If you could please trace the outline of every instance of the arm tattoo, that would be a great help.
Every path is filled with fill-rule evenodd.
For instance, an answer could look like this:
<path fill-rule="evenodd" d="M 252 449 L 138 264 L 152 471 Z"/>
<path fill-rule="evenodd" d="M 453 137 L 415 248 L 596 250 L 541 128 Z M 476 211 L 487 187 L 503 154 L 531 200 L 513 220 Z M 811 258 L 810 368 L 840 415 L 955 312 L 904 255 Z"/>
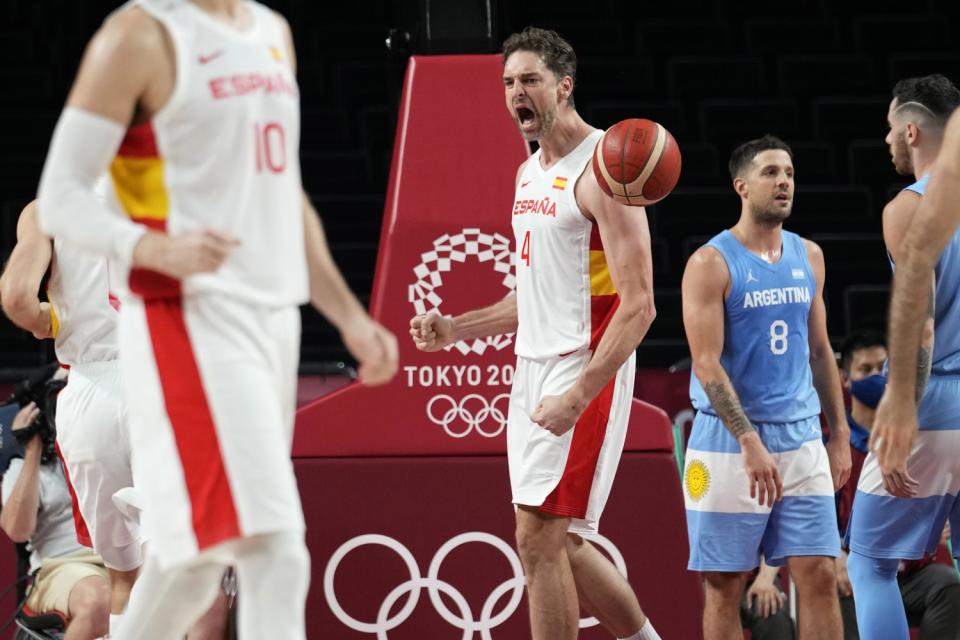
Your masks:
<path fill-rule="evenodd" d="M 738 399 L 731 393 L 725 384 L 714 381 L 704 385 L 705 391 L 714 409 L 732 436 L 736 438 L 745 433 L 756 431 L 746 415 Z"/>
<path fill-rule="evenodd" d="M 925 389 L 931 375 L 932 357 L 932 351 L 931 347 L 925 345 L 921 345 L 918 352 L 917 365 L 916 400 L 919 403 L 924 395 Z M 935 316 L 935 287 L 931 290 L 928 308 L 928 321 L 932 321 Z"/>
<path fill-rule="evenodd" d="M 923 346 L 919 350 L 918 355 L 917 370 L 916 398 L 917 402 L 920 402 L 925 392 L 925 389 L 931 373 L 931 348 Z"/>

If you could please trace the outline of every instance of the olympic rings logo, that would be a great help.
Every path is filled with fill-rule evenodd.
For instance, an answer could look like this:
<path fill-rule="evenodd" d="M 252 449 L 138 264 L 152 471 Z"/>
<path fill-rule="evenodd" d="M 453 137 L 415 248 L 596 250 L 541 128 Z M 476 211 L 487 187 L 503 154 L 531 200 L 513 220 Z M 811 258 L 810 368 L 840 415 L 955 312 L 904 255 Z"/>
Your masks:
<path fill-rule="evenodd" d="M 413 305 L 417 316 L 432 310 L 439 310 L 443 300 L 436 291 L 443 283 L 442 273 L 451 271 L 454 262 L 464 263 L 469 255 L 476 258 L 479 262 L 491 262 L 493 272 L 503 274 L 501 282 L 510 294 L 516 287 L 513 265 L 515 258 L 510 246 L 510 240 L 499 233 L 489 234 L 481 232 L 479 228 L 465 228 L 457 234 L 445 234 L 433 241 L 433 249 L 421 255 L 421 262 L 412 270 L 417 279 L 415 283 L 408 286 L 408 299 Z M 490 346 L 499 352 L 511 344 L 513 333 L 475 339 L 468 343 L 462 340 L 444 349 L 455 349 L 463 355 L 470 353 L 483 354 Z"/>
<path fill-rule="evenodd" d="M 421 575 L 419 565 L 411 552 L 402 543 L 388 536 L 377 534 L 360 535 L 342 544 L 331 556 L 325 569 L 323 582 L 324 594 L 329 607 L 340 622 L 351 629 L 376 636 L 377 640 L 389 640 L 387 633 L 403 624 L 412 614 L 419 603 L 422 589 L 426 588 L 431 604 L 440 616 L 452 626 L 463 631 L 462 640 L 472 640 L 477 633 L 481 640 L 492 640 L 491 631 L 505 622 L 517 611 L 524 589 L 524 576 L 521 563 L 513 548 L 500 538 L 489 533 L 474 531 L 460 534 L 450 539 L 439 548 L 430 562 L 426 576 Z M 337 569 L 346 556 L 355 550 L 368 545 L 380 545 L 394 551 L 406 565 L 410 578 L 391 590 L 381 603 L 375 620 L 371 622 L 358 620 L 345 611 L 337 598 L 334 585 Z M 451 584 L 439 579 L 440 567 L 449 554 L 458 547 L 471 542 L 485 543 L 500 551 L 506 558 L 513 574 L 491 591 L 481 607 L 479 619 L 473 619 L 470 606 L 463 594 Z M 623 556 L 610 540 L 600 535 L 590 536 L 590 541 L 607 552 L 622 575 L 627 576 L 626 566 Z M 579 628 L 589 628 L 599 624 L 594 617 L 579 620 Z M 494 607 L 508 592 L 510 596 L 503 609 L 495 614 Z M 451 611 L 440 597 L 441 592 L 452 601 L 459 612 Z M 405 595 L 408 599 L 394 615 L 390 616 L 391 609 Z"/>
<path fill-rule="evenodd" d="M 465 396 L 458 402 L 448 395 L 439 393 L 426 404 L 426 413 L 429 420 L 443 428 L 446 434 L 454 438 L 463 438 L 475 430 L 483 437 L 494 438 L 502 434 L 507 424 L 507 411 L 498 407 L 498 402 L 509 401 L 509 393 L 499 394 L 489 401 L 480 394 L 473 393 Z M 492 430 L 486 430 L 481 426 L 491 418 L 497 427 Z M 465 428 L 455 430 L 450 426 L 461 420 Z"/>

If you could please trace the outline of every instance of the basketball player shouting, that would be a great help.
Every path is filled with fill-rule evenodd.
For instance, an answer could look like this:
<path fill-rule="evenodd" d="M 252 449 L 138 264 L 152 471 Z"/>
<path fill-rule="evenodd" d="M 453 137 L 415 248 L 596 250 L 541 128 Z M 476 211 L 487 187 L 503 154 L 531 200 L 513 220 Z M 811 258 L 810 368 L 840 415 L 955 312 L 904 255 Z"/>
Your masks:
<path fill-rule="evenodd" d="M 833 493 L 846 482 L 851 467 L 849 436 L 838 373 L 828 336 L 822 295 L 825 277 L 823 254 L 817 245 L 781 228 L 791 211 L 794 189 L 792 153 L 785 143 L 771 135 L 745 143 L 733 151 L 728 168 L 742 204 L 738 224 L 714 237 L 690 257 L 682 281 L 683 319 L 692 355 L 691 400 L 697 411 L 686 455 L 685 496 L 690 551 L 689 570 L 704 572 L 705 587 L 704 636 L 707 640 L 741 637 L 740 604 L 747 572 L 757 567 L 761 551 L 767 564 L 778 567 L 786 560 L 799 592 L 800 638 L 840 640 L 842 631 L 833 558 L 840 552 Z M 822 405 L 832 431 L 825 451 L 819 420 Z"/>
<path fill-rule="evenodd" d="M 56 419 L 58 448 L 72 489 L 79 542 L 95 549 L 107 567 L 111 588 L 110 628 L 116 630 L 142 560 L 139 523 L 121 513 L 113 501 L 114 492 L 133 485 L 130 458 L 128 412 L 123 397 L 118 364 L 117 311 L 111 303 L 106 259 L 86 253 L 45 236 L 37 226 L 35 201 L 22 211 L 17 224 L 17 241 L 0 282 L 3 310 L 19 326 L 32 332 L 37 339 L 53 338 L 58 362 L 70 368 L 69 382 L 58 398 Z M 38 292 L 49 269 L 47 288 L 49 302 L 40 302 Z"/>
<path fill-rule="evenodd" d="M 135 482 L 144 500 L 144 530 L 153 545 L 116 638 L 122 640 L 178 639 L 215 597 L 225 564 L 235 563 L 244 594 L 238 608 L 241 638 L 304 639 L 304 609 L 310 561 L 303 540 L 303 517 L 290 458 L 299 338 L 299 305 L 308 299 L 336 326 L 359 363 L 361 378 L 367 383 L 385 383 L 397 369 L 394 337 L 367 316 L 332 262 L 317 215 L 302 191 L 298 158 L 300 120 L 292 41 L 286 21 L 258 3 L 238 0 L 134 0 L 112 15 L 91 41 L 54 135 L 40 187 L 39 222 L 44 232 L 129 267 L 120 315 L 120 367 L 131 410 Z M 117 215 L 111 215 L 93 196 L 92 183 L 109 169 Z"/>
<path fill-rule="evenodd" d="M 956 296 L 960 271 L 960 237 L 950 224 L 957 201 L 950 176 L 958 158 L 957 148 L 948 146 L 952 134 L 943 132 L 949 117 L 960 104 L 960 92 L 945 76 L 935 75 L 901 81 L 894 88 L 888 115 L 890 130 L 887 139 L 895 168 L 901 175 L 914 175 L 916 181 L 898 194 L 884 209 L 884 234 L 887 248 L 896 266 L 890 328 L 890 381 L 878 409 L 871 434 L 871 447 L 859 481 L 849 527 L 850 547 L 848 570 L 854 590 L 858 625 L 863 638 L 907 638 L 910 633 L 897 573 L 902 560 L 918 560 L 935 551 L 946 519 L 950 519 L 954 553 L 960 553 L 960 408 L 960 299 Z M 958 620 L 924 620 L 923 637 L 956 637 Z M 919 306 L 905 314 L 904 302 Z M 907 401 L 905 384 L 913 385 Z M 940 190 L 933 186 L 940 171 Z M 916 291 L 904 293 L 903 286 L 915 287 Z M 952 123 L 955 145 L 958 123 Z"/>
<path fill-rule="evenodd" d="M 418 349 L 435 352 L 455 341 L 517 331 L 517 369 L 512 388 L 507 434 L 510 477 L 516 512 L 517 545 L 525 569 L 533 640 L 571 640 L 577 637 L 580 605 L 616 637 L 649 640 L 659 638 L 625 579 L 583 536 L 595 533 L 621 455 L 632 398 L 636 349 L 654 318 L 650 237 L 644 209 L 620 205 L 603 193 L 588 165 L 601 133 L 582 120 L 572 101 L 577 60 L 572 47 L 555 32 L 529 28 L 506 39 L 503 50 L 506 105 L 526 140 L 536 140 L 541 148 L 518 168 L 515 200 L 537 201 L 538 207 L 514 207 L 513 225 L 517 249 L 517 292 L 496 304 L 449 319 L 434 312 L 412 318 L 410 332 Z"/>

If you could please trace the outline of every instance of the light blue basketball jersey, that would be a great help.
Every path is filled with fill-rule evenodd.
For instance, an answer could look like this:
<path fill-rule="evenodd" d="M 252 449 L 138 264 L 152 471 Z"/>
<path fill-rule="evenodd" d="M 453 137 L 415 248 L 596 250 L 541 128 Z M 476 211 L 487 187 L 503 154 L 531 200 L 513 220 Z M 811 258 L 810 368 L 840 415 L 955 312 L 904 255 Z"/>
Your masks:
<path fill-rule="evenodd" d="M 935 328 L 935 335 L 931 376 L 949 376 L 960 375 L 960 230 L 950 240 L 938 262 L 935 271 L 936 275 Z M 925 175 L 905 189 L 923 196 L 929 180 L 929 175 Z"/>
<path fill-rule="evenodd" d="M 706 243 L 720 252 L 726 262 L 731 278 L 731 292 L 725 303 L 724 347 L 721 357 L 721 364 L 731 380 L 746 414 L 752 422 L 783 423 L 799 421 L 820 414 L 820 402 L 812 383 L 812 374 L 809 364 L 808 320 L 811 304 L 816 292 L 816 283 L 801 237 L 782 230 L 782 256 L 776 264 L 770 264 L 748 251 L 729 230 L 725 230 Z M 716 415 L 699 380 L 692 374 L 690 387 L 691 403 L 700 412 Z"/>
<path fill-rule="evenodd" d="M 960 384 L 960 278 L 960 231 L 950 239 L 936 266 L 935 339 L 931 377 L 918 408 L 919 431 L 907 464 L 911 473 L 918 481 L 917 497 L 909 498 L 892 497 L 886 490 L 881 470 L 873 453 L 868 456 L 861 473 L 848 530 L 850 548 L 858 553 L 872 558 L 917 559 L 935 550 L 946 518 L 951 520 L 954 557 L 960 553 Z M 924 196 L 928 181 L 927 175 L 905 189 Z"/>

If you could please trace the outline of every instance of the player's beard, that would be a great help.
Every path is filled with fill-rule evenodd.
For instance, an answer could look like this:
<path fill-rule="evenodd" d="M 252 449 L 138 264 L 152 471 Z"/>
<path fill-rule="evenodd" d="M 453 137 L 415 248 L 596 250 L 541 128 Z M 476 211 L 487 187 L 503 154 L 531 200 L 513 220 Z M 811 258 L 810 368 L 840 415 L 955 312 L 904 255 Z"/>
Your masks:
<path fill-rule="evenodd" d="M 556 124 L 557 114 L 556 109 L 552 109 L 541 112 L 533 111 L 538 121 L 538 127 L 530 131 L 525 131 L 518 117 L 516 120 L 517 126 L 523 138 L 528 142 L 537 141 L 547 136 Z"/>
<path fill-rule="evenodd" d="M 763 226 L 774 226 L 782 223 L 791 216 L 792 207 L 792 203 L 786 208 L 778 207 L 776 199 L 763 205 L 757 205 L 750 203 L 749 208 L 751 216 L 754 222 Z"/>
<path fill-rule="evenodd" d="M 557 119 L 557 112 L 555 108 L 546 110 L 542 115 L 541 125 L 539 129 L 537 139 L 541 139 L 547 137 L 554 127 Z"/>
<path fill-rule="evenodd" d="M 906 141 L 904 133 L 902 131 L 896 135 L 891 148 L 892 161 L 897 174 L 904 176 L 908 176 L 913 175 L 914 171 L 908 145 Z"/>

